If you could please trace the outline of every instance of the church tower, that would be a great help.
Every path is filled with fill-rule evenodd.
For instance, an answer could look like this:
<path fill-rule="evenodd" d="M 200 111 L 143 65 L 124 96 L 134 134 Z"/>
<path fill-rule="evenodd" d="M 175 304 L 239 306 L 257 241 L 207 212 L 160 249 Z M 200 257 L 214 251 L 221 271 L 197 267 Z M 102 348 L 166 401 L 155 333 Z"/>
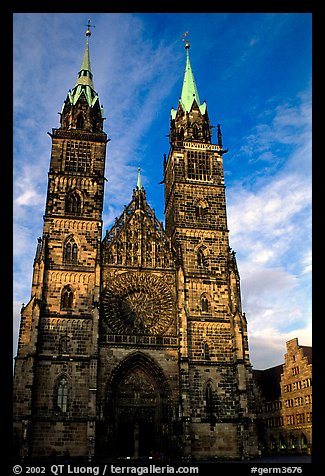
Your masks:
<path fill-rule="evenodd" d="M 81 447 L 84 454 L 92 454 L 95 434 L 97 361 L 97 342 L 99 315 L 100 271 L 100 247 L 102 232 L 102 219 L 105 160 L 107 137 L 103 129 L 103 111 L 94 87 L 89 55 L 90 23 L 86 35 L 86 48 L 75 86 L 68 93 L 60 114 L 60 127 L 49 133 L 52 144 L 43 232 L 39 239 L 34 264 L 31 299 L 21 310 L 21 322 L 18 349 L 15 365 L 14 425 L 22 446 L 22 454 L 45 456 L 50 448 L 65 449 L 64 445 L 68 444 L 71 454 L 78 454 Z"/>
<path fill-rule="evenodd" d="M 229 248 L 223 164 L 223 155 L 228 151 L 223 149 L 220 125 L 217 126 L 217 143 L 212 143 L 212 132 L 206 102 L 201 103 L 190 63 L 189 42 L 185 41 L 186 65 L 181 95 L 177 109 L 171 109 L 170 126 L 170 151 L 164 167 L 166 232 L 177 252 L 178 284 L 178 307 L 180 311 L 180 381 L 181 407 L 184 430 L 190 437 L 184 440 L 186 452 L 198 458 L 205 458 L 213 454 L 223 457 L 239 457 L 255 454 L 257 445 L 253 420 L 252 372 L 249 360 L 246 319 L 241 307 L 240 280 L 234 251 Z"/>

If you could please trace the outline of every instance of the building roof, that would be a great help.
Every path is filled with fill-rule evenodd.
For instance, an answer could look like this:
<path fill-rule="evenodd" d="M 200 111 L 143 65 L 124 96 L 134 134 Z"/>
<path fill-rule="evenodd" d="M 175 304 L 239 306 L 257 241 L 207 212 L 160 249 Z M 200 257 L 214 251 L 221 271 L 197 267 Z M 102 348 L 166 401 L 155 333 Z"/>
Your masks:
<path fill-rule="evenodd" d="M 253 370 L 253 375 L 261 390 L 263 395 L 267 401 L 275 400 L 279 398 L 281 393 L 280 384 L 281 375 L 283 372 L 283 364 L 263 370 Z"/>
<path fill-rule="evenodd" d="M 99 101 L 99 97 L 94 88 L 93 77 L 91 69 L 89 47 L 89 38 L 91 34 L 89 28 L 86 32 L 86 46 L 85 51 L 82 62 L 75 85 L 73 89 L 68 92 L 68 98 L 71 104 L 75 105 L 81 96 L 84 95 L 87 101 L 89 107 L 93 107 Z M 103 110 L 102 115 L 103 117 Z"/>
<path fill-rule="evenodd" d="M 146 193 L 142 184 L 140 167 L 138 167 L 137 183 L 136 187 L 133 191 L 132 201 L 124 209 L 120 217 L 115 219 L 115 223 L 110 230 L 106 230 L 106 234 L 103 240 L 103 246 L 104 254 L 111 247 L 118 242 L 123 243 L 128 242 L 130 238 L 128 234 L 130 230 L 134 229 L 135 223 L 137 228 L 141 222 L 141 228 L 144 234 L 143 239 L 142 246 L 139 245 L 139 254 L 133 246 L 132 251 L 136 256 L 136 260 L 143 258 L 144 254 L 142 251 L 145 247 L 143 243 L 155 237 L 156 243 L 160 245 L 161 255 L 164 255 L 165 268 L 174 268 L 174 262 L 172 254 L 172 244 L 161 223 L 156 216 L 154 210 L 149 205 L 146 198 Z M 140 234 L 138 234 L 137 240 L 140 240 Z"/>
<path fill-rule="evenodd" d="M 303 351 L 304 354 L 307 358 L 309 364 L 312 364 L 312 347 L 310 346 L 300 346 Z"/>
<path fill-rule="evenodd" d="M 181 95 L 179 103 L 185 112 L 190 112 L 194 102 L 195 101 L 202 115 L 206 113 L 206 104 L 205 100 L 201 105 L 195 81 L 193 72 L 191 66 L 189 54 L 189 50 L 190 46 L 188 40 L 185 45 L 186 53 L 186 64 Z M 172 108 L 171 113 L 172 119 L 175 119 L 177 111 Z"/>

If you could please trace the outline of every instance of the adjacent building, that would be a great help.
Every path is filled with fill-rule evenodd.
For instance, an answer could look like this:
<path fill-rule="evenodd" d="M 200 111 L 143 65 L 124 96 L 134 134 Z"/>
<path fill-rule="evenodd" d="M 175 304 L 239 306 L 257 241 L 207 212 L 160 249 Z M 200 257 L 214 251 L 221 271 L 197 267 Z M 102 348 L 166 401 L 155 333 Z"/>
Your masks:
<path fill-rule="evenodd" d="M 253 370 L 255 380 L 257 384 L 257 396 L 256 401 L 257 419 L 260 447 L 264 452 L 279 453 L 311 453 L 312 445 L 312 347 L 298 345 L 298 339 L 294 338 L 286 343 L 285 363 L 265 370 Z"/>

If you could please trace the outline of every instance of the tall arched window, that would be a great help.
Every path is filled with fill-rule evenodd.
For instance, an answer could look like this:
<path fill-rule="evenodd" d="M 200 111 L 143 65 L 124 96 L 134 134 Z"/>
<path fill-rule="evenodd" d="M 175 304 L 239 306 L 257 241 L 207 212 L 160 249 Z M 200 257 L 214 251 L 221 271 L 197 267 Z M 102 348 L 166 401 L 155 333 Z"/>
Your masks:
<path fill-rule="evenodd" d="M 56 399 L 56 407 L 63 413 L 67 413 L 68 403 L 69 388 L 67 379 L 63 376 L 59 381 L 57 386 Z"/>
<path fill-rule="evenodd" d="M 194 141 L 196 139 L 198 139 L 198 128 L 197 124 L 194 124 L 193 127 L 193 137 Z"/>
<path fill-rule="evenodd" d="M 203 267 L 204 265 L 205 258 L 203 253 L 202 249 L 199 249 L 197 255 L 197 262 L 199 267 Z"/>
<path fill-rule="evenodd" d="M 71 262 L 76 263 L 78 259 L 78 246 L 74 239 L 75 238 L 69 238 L 66 242 L 64 246 L 63 256 L 63 260 L 67 262 Z"/>
<path fill-rule="evenodd" d="M 61 297 L 61 309 L 67 310 L 68 309 L 72 309 L 73 305 L 73 292 L 70 285 L 68 285 L 63 289 Z"/>
<path fill-rule="evenodd" d="M 69 242 L 67 243 L 66 244 L 64 248 L 64 261 L 70 261 L 71 259 L 71 243 Z"/>
<path fill-rule="evenodd" d="M 210 360 L 210 351 L 208 343 L 204 343 L 204 359 L 206 360 Z"/>
<path fill-rule="evenodd" d="M 198 203 L 200 204 L 197 204 L 195 212 L 196 214 L 196 218 L 200 219 L 203 218 L 204 214 L 204 207 L 203 209 L 202 204 Z"/>
<path fill-rule="evenodd" d="M 208 260 L 204 251 L 204 248 L 206 247 L 201 247 L 197 252 L 197 261 L 198 267 L 202 270 L 206 270 L 208 267 Z"/>
<path fill-rule="evenodd" d="M 205 391 L 205 398 L 206 408 L 206 412 L 209 416 L 213 411 L 213 391 L 212 384 L 213 383 L 209 382 L 206 384 Z"/>
<path fill-rule="evenodd" d="M 76 243 L 73 243 L 72 247 L 71 258 L 73 262 L 76 262 L 77 261 L 78 253 L 78 247 Z"/>
<path fill-rule="evenodd" d="M 77 126 L 76 124 L 77 129 L 83 129 L 84 125 L 84 120 L 82 114 L 79 114 L 77 120 Z"/>
<path fill-rule="evenodd" d="M 79 193 L 75 190 L 74 190 L 67 195 L 65 205 L 65 209 L 66 213 L 73 214 L 80 214 L 81 212 L 81 197 Z"/>
<path fill-rule="evenodd" d="M 59 352 L 62 354 L 68 354 L 69 352 L 69 346 L 70 340 L 68 336 L 64 336 L 60 339 L 59 346 Z"/>
<path fill-rule="evenodd" d="M 195 214 L 197 219 L 203 219 L 207 214 L 208 209 L 208 205 L 206 201 L 204 200 L 200 200 L 196 203 Z"/>
<path fill-rule="evenodd" d="M 93 132 L 95 132 L 100 129 L 100 127 L 97 121 L 98 120 L 94 120 L 92 124 L 92 128 Z"/>
<path fill-rule="evenodd" d="M 209 312 L 209 301 L 206 295 L 205 294 L 201 296 L 201 311 L 204 312 Z"/>
<path fill-rule="evenodd" d="M 301 436 L 301 447 L 305 449 L 306 448 L 308 447 L 308 442 L 306 437 L 303 433 Z"/>

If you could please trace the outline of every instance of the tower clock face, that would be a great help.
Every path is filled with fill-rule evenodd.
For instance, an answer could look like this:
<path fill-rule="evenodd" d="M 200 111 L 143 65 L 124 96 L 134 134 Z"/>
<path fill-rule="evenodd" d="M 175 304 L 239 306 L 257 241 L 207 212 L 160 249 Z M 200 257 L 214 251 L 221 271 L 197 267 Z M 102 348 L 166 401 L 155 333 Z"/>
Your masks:
<path fill-rule="evenodd" d="M 103 298 L 105 320 L 111 332 L 118 334 L 136 334 L 161 335 L 169 329 L 174 317 L 174 298 L 169 286 L 161 277 L 143 272 L 132 272 L 119 275 L 107 282 Z"/>

